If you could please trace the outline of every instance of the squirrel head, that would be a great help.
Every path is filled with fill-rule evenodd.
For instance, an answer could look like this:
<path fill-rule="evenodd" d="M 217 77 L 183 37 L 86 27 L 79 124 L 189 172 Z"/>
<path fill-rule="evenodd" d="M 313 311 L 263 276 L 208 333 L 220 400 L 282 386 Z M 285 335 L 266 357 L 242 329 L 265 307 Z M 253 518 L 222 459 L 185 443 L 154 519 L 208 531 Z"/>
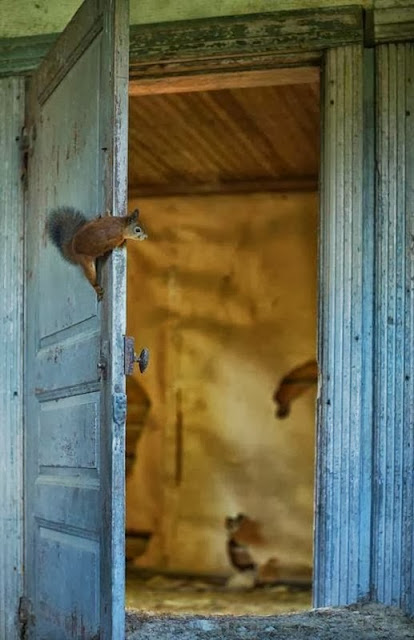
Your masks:
<path fill-rule="evenodd" d="M 262 543 L 263 539 L 261 534 L 259 522 L 250 518 L 244 514 L 240 513 L 235 518 L 227 517 L 225 523 L 228 534 L 231 534 L 232 539 L 240 545 L 255 545 Z"/>
<path fill-rule="evenodd" d="M 230 534 L 234 532 L 239 528 L 242 523 L 246 518 L 245 514 L 240 513 L 235 517 L 227 516 L 225 519 L 225 527 L 228 532 Z"/>
<path fill-rule="evenodd" d="M 138 223 L 139 214 L 139 210 L 135 209 L 127 218 L 127 224 L 125 236 L 129 239 L 144 240 L 148 237 L 146 233 L 141 224 Z"/>

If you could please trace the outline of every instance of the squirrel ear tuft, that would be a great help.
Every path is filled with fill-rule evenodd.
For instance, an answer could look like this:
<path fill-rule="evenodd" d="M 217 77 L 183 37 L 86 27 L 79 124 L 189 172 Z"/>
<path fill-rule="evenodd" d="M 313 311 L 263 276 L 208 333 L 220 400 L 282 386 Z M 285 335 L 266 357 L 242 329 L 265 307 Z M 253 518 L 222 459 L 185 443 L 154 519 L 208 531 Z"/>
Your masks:
<path fill-rule="evenodd" d="M 130 215 L 129 217 L 131 220 L 132 221 L 137 221 L 139 216 L 139 209 L 135 209 Z"/>

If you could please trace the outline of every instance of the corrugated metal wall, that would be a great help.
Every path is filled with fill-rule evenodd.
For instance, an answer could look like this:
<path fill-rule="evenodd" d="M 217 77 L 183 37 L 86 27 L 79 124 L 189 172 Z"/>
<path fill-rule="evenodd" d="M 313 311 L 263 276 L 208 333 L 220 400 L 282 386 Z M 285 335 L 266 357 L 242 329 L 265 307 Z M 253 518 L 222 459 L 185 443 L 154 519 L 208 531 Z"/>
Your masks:
<path fill-rule="evenodd" d="M 0 298 L 0 514 L 0 637 L 9 640 L 17 639 L 16 620 L 19 597 L 22 591 L 23 530 L 23 459 L 22 384 L 23 372 L 22 331 L 23 303 L 23 201 L 20 177 L 20 155 L 19 144 L 24 115 L 24 79 L 0 79 L 0 154 L 2 158 L 2 166 L 0 174 Z"/>

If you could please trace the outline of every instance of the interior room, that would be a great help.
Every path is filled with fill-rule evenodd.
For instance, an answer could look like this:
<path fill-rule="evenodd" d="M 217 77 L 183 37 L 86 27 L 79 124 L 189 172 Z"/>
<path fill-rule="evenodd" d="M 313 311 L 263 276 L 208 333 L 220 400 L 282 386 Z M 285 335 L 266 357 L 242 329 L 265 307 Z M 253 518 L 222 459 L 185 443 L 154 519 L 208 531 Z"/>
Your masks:
<path fill-rule="evenodd" d="M 319 81 L 315 70 L 304 80 L 252 86 L 235 78 L 233 86 L 203 90 L 134 92 L 129 103 L 129 211 L 139 206 L 141 223 L 149 239 L 128 245 L 128 335 L 135 337 L 136 351 L 146 346 L 150 352 L 149 368 L 142 375 L 138 369 L 128 378 L 126 551 L 127 557 L 127 606 L 156 612 L 239 613 L 271 613 L 309 608 L 311 601 L 316 388 L 318 175 L 319 163 Z"/>

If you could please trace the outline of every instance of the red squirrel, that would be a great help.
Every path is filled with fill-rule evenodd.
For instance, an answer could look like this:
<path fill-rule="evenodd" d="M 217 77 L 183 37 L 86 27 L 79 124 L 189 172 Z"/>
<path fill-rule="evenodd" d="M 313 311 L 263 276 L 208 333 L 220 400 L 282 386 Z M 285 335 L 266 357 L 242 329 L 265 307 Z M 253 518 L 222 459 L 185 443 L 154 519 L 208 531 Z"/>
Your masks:
<path fill-rule="evenodd" d="M 273 394 L 273 400 L 277 406 L 276 416 L 283 419 L 289 415 L 292 401 L 301 396 L 309 388 L 317 384 L 318 380 L 318 366 L 316 361 L 312 360 L 305 363 L 292 370 L 283 378 Z"/>
<path fill-rule="evenodd" d="M 96 291 L 98 300 L 101 300 L 104 292 L 103 288 L 97 283 L 96 264 L 96 258 L 104 255 L 123 244 L 126 239 L 144 240 L 148 237 L 143 228 L 138 224 L 139 210 L 137 209 L 127 216 L 118 217 L 109 215 L 88 220 L 83 213 L 71 207 L 64 206 L 53 210 L 48 217 L 47 226 L 48 235 L 53 243 L 67 261 L 81 266 L 86 277 Z"/>

